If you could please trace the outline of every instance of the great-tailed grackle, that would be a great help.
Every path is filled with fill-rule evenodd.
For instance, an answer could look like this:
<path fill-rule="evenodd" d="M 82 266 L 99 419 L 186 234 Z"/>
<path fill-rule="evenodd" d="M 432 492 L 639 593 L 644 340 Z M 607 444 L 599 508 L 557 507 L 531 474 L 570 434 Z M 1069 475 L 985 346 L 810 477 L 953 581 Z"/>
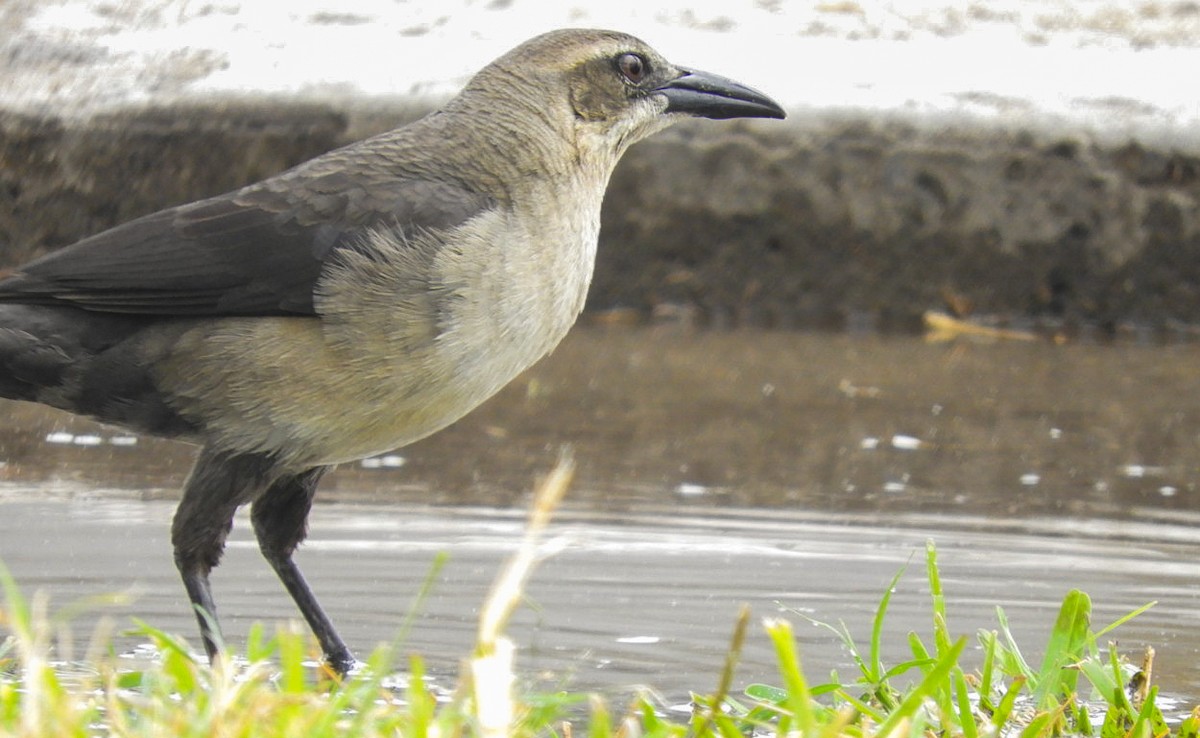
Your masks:
<path fill-rule="evenodd" d="M 236 508 L 249 503 L 260 547 L 312 628 L 331 666 L 344 673 L 354 660 L 293 562 L 319 479 L 327 466 L 400 447 L 443 428 L 468 412 L 554 348 L 578 316 L 592 275 L 602 197 L 617 160 L 631 144 L 683 118 L 785 117 L 772 99 L 728 79 L 672 65 L 637 38 L 610 31 L 561 30 L 529 40 L 483 69 L 442 109 L 406 126 L 340 149 L 238 191 L 157 212 L 95 235 L 27 264 L 0 282 L 0 396 L 38 402 L 138 431 L 202 445 L 171 526 L 175 557 L 210 657 L 217 657 L 216 616 L 208 574 L 218 565 Z"/>

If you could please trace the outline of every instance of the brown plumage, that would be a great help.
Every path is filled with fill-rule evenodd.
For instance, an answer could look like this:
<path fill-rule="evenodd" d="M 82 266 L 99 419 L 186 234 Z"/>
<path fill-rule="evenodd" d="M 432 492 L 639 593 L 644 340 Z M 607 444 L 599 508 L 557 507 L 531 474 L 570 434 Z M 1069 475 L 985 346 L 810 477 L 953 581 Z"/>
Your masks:
<path fill-rule="evenodd" d="M 444 108 L 415 123 L 336 151 L 239 191 L 155 213 L 80 241 L 0 278 L 0 396 L 43 403 L 139 431 L 187 440 L 203 445 L 172 525 L 175 557 L 210 655 L 216 657 L 215 610 L 207 576 L 219 561 L 236 507 L 249 503 L 260 546 L 315 632 L 331 665 L 344 672 L 354 661 L 292 561 L 323 468 L 398 447 L 439 430 L 468 412 L 557 345 L 582 308 L 594 261 L 601 201 L 612 169 L 629 145 L 683 117 L 784 117 L 781 108 L 761 94 L 719 77 L 673 66 L 639 40 L 616 32 L 567 30 L 536 37 L 487 66 Z"/>

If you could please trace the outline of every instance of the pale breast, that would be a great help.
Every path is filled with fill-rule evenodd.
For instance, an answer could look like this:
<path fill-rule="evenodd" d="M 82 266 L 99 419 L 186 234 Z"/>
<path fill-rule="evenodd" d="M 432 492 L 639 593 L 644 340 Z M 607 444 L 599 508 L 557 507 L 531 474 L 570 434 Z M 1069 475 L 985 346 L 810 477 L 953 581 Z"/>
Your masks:
<path fill-rule="evenodd" d="M 187 417 L 199 418 L 223 446 L 289 456 L 298 464 L 326 464 L 352 460 L 396 448 L 430 434 L 461 418 L 554 348 L 567 332 L 582 309 L 592 275 L 599 224 L 599 195 L 574 199 L 574 205 L 547 200 L 520 212 L 489 210 L 451 232 L 409 238 L 385 231 L 375 233 L 364 251 L 350 254 L 326 275 L 316 297 L 320 319 L 235 319 L 199 324 L 175 341 L 161 377 Z"/>

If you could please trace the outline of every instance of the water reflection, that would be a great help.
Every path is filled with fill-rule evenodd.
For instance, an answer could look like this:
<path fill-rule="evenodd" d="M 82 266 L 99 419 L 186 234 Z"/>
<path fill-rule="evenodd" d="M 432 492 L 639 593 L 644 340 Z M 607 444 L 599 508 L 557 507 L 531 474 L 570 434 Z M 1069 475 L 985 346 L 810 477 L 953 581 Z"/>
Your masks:
<path fill-rule="evenodd" d="M 344 465 L 325 479 L 320 500 L 387 503 L 384 507 L 320 505 L 302 561 L 356 646 L 389 638 L 438 550 L 451 550 L 453 561 L 413 636 L 421 651 L 444 655 L 451 670 L 473 633 L 476 604 L 519 527 L 519 507 L 537 474 L 551 466 L 561 443 L 573 443 L 581 469 L 566 514 L 570 545 L 536 576 L 531 596 L 540 605 L 518 624 L 532 672 L 607 686 L 640 680 L 671 690 L 703 689 L 716 672 L 738 603 L 749 600 L 763 616 L 782 603 L 811 611 L 814 617 L 866 624 L 886 582 L 928 536 L 939 542 L 961 634 L 995 624 L 991 606 L 1002 604 L 1035 649 L 1065 592 L 1074 586 L 1092 593 L 1104 622 L 1153 599 L 1162 603 L 1124 632 L 1124 643 L 1153 643 L 1160 649 L 1160 676 L 1200 697 L 1200 682 L 1190 666 L 1200 660 L 1200 563 L 1197 465 L 1200 461 L 1200 399 L 1194 389 L 1200 346 L 1009 343 L 932 345 L 907 337 L 587 328 L 575 331 L 555 354 L 467 419 L 435 437 L 364 464 Z M 186 446 L 138 437 L 26 404 L 0 404 L 0 554 L 26 586 L 51 588 L 57 600 L 138 583 L 139 599 L 126 613 L 190 634 L 191 622 L 166 544 L 171 504 L 194 451 Z M 232 634 L 254 619 L 294 617 L 294 612 L 241 526 L 214 583 Z M 910 598 L 897 597 L 896 632 L 928 628 L 920 577 L 909 575 Z M 806 662 L 821 670 L 847 661 L 826 633 L 801 629 L 815 652 Z M 747 653 L 747 678 L 774 679 L 763 643 Z"/>

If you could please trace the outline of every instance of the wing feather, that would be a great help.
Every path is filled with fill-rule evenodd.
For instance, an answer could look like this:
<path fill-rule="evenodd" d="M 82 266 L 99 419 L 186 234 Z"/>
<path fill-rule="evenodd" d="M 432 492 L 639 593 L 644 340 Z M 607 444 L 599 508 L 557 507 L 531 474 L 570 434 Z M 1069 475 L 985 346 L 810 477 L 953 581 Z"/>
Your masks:
<path fill-rule="evenodd" d="M 369 249 L 368 229 L 383 226 L 404 232 L 445 230 L 459 225 L 490 205 L 490 200 L 458 183 L 408 176 L 388 177 L 386 172 L 357 173 L 349 169 L 326 166 L 314 171 L 301 169 L 236 192 L 160 211 L 105 231 L 35 260 L 0 281 L 0 301 L 74 306 L 92 311 L 153 316 L 258 316 L 315 314 L 313 291 L 326 265 L 338 249 Z"/>

